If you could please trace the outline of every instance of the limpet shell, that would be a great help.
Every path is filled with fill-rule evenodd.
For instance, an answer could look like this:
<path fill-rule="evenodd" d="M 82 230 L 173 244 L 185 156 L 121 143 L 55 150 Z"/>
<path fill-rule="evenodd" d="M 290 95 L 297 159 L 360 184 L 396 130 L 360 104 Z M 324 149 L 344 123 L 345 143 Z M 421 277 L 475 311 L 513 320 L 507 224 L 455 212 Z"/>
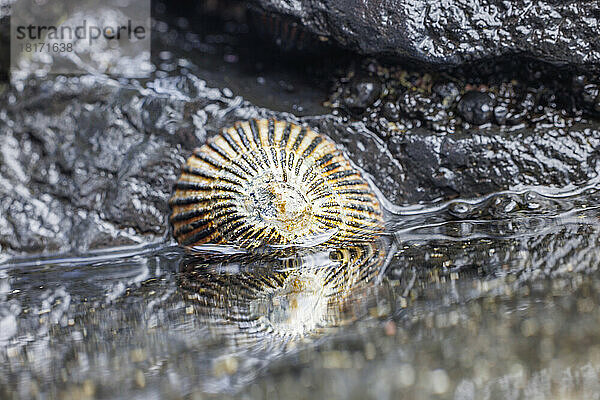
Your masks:
<path fill-rule="evenodd" d="M 267 245 L 286 245 L 303 244 L 317 238 L 327 238 L 321 241 L 330 244 L 369 239 L 383 231 L 383 220 L 380 204 L 367 182 L 336 147 L 330 139 L 308 128 L 288 122 L 268 119 L 238 122 L 208 140 L 207 144 L 195 150 L 184 166 L 170 202 L 173 211 L 170 220 L 175 238 L 183 246 L 194 246 L 207 243 L 234 245 L 249 249 Z"/>

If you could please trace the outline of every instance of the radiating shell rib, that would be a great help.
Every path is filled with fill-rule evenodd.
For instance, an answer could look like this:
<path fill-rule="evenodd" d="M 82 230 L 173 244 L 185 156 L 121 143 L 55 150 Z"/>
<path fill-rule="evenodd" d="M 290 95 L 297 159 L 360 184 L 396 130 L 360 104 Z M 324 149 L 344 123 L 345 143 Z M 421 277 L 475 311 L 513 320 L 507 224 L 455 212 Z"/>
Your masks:
<path fill-rule="evenodd" d="M 174 235 L 181 245 L 192 246 L 207 243 L 232 244 L 247 248 L 269 245 L 301 244 L 313 237 L 330 235 L 329 243 L 340 243 L 371 238 L 383 230 L 382 212 L 378 201 L 367 182 L 342 154 L 331 140 L 305 127 L 282 121 L 262 119 L 239 122 L 211 139 L 187 160 L 170 203 L 173 210 L 171 217 Z"/>

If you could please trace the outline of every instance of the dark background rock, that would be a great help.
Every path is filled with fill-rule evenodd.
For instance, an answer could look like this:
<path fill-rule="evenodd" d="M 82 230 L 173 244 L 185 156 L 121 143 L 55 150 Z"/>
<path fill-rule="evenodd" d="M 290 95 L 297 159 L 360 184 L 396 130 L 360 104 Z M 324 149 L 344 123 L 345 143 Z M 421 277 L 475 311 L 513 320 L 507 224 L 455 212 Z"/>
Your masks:
<path fill-rule="evenodd" d="M 165 235 L 168 209 L 166 205 L 177 170 L 183 159 L 176 144 L 166 135 L 157 135 L 141 131 L 129 122 L 124 112 L 129 112 L 135 120 L 135 108 L 125 108 L 135 103 L 139 113 L 144 109 L 144 103 L 138 102 L 135 91 L 101 85 L 58 81 L 48 82 L 19 94 L 19 104 L 4 111 L 0 140 L 2 147 L 0 175 L 6 184 L 2 189 L 0 242 L 4 248 L 25 252 L 81 251 L 111 246 L 155 241 Z M 14 91 L 2 97 L 15 96 Z"/>
<path fill-rule="evenodd" d="M 385 55 L 410 58 L 429 63 L 454 65 L 485 58 L 504 56 L 508 54 L 521 54 L 541 60 L 559 64 L 565 64 L 597 70 L 600 63 L 600 43 L 597 39 L 600 32 L 600 4 L 596 1 L 556 1 L 548 0 L 536 2 L 522 0 L 502 2 L 490 0 L 459 1 L 451 0 L 442 2 L 397 0 L 360 2 L 347 0 L 302 0 L 296 1 L 274 0 L 254 0 L 255 4 L 267 11 L 293 17 L 302 22 L 306 29 L 354 51 L 364 54 Z"/>
<path fill-rule="evenodd" d="M 599 156 L 600 130 L 581 125 L 577 125 L 559 134 L 553 129 L 545 129 L 507 133 L 498 130 L 485 132 L 471 131 L 461 134 L 442 136 L 429 133 L 423 130 L 391 137 L 388 145 L 392 156 L 403 165 L 408 174 L 405 182 L 406 188 L 402 193 L 407 201 L 431 200 L 439 196 L 447 199 L 455 196 L 474 197 L 512 188 L 541 186 L 560 188 L 570 185 L 585 186 L 600 174 Z"/>

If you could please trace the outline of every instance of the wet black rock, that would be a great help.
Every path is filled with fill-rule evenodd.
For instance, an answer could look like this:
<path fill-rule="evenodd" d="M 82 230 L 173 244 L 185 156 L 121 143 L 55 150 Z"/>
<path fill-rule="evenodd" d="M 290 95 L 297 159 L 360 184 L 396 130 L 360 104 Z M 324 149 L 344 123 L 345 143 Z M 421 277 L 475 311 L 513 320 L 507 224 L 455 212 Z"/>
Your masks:
<path fill-rule="evenodd" d="M 334 82 L 327 106 L 338 109 L 341 114 L 346 110 L 345 99 L 352 90 L 352 77 L 368 74 L 382 84 L 379 99 L 375 100 L 366 113 L 351 113 L 352 117 L 363 122 L 381 137 L 387 137 L 421 128 L 442 134 L 470 130 L 475 124 L 480 129 L 495 129 L 499 126 L 508 131 L 560 123 L 571 125 L 584 119 L 597 119 L 600 114 L 600 93 L 598 77 L 593 74 L 581 75 L 576 72 L 559 69 L 548 64 L 530 62 L 523 66 L 516 58 L 490 65 L 483 63 L 461 67 L 450 71 L 423 70 L 407 65 L 390 65 L 368 58 L 345 68 Z"/>
<path fill-rule="evenodd" d="M 494 111 L 494 106 L 495 100 L 489 94 L 476 91 L 467 91 L 462 97 L 458 104 L 458 110 L 460 114 L 466 122 L 478 125 L 481 125 L 490 122 Z"/>
<path fill-rule="evenodd" d="M 576 124 L 569 128 L 541 127 L 510 132 L 497 129 L 487 131 L 476 129 L 444 136 L 423 130 L 392 136 L 388 141 L 388 148 L 393 158 L 402 165 L 406 175 L 399 184 L 403 188 L 401 201 L 408 202 L 433 199 L 437 197 L 448 199 L 456 196 L 465 197 L 475 197 L 504 190 L 537 186 L 558 188 L 585 186 L 592 183 L 600 172 L 600 158 L 597 150 L 600 143 L 600 129 L 588 124 Z"/>
<path fill-rule="evenodd" d="M 582 100 L 583 104 L 587 109 L 596 114 L 600 114 L 600 89 L 599 85 L 595 84 L 588 84 L 583 87 L 582 94 Z"/>
<path fill-rule="evenodd" d="M 509 111 L 505 105 L 499 105 L 495 107 L 493 111 L 495 119 L 498 123 L 502 125 L 505 124 L 508 118 Z"/>
<path fill-rule="evenodd" d="M 600 32 L 600 6 L 597 1 L 584 0 L 559 2 L 548 0 L 537 2 L 522 1 L 514 2 L 497 2 L 489 0 L 467 1 L 452 0 L 445 2 L 395 0 L 384 2 L 359 2 L 347 0 L 301 0 L 297 1 L 267 0 L 254 0 L 255 4 L 267 11 L 284 15 L 301 21 L 308 30 L 361 53 L 415 58 L 421 61 L 455 65 L 474 60 L 511 54 L 526 54 L 537 59 L 559 64 L 567 64 L 597 70 L 600 65 L 600 43 L 597 39 Z"/>
<path fill-rule="evenodd" d="M 211 124 L 205 120 L 212 113 L 227 113 L 222 110 L 228 104 L 239 100 L 225 98 L 218 90 L 208 89 L 183 77 L 155 81 L 161 90 L 175 90 L 194 99 L 182 100 L 149 93 L 143 96 L 137 90 L 108 81 L 60 77 L 44 82 L 32 82 L 22 91 L 12 88 L 0 94 L 0 149 L 0 199 L 0 248 L 4 254 L 64 252 L 81 252 L 113 246 L 151 243 L 168 239 L 168 199 L 184 159 L 199 142 L 201 133 Z M 193 116 L 204 120 L 201 129 L 194 128 Z"/>

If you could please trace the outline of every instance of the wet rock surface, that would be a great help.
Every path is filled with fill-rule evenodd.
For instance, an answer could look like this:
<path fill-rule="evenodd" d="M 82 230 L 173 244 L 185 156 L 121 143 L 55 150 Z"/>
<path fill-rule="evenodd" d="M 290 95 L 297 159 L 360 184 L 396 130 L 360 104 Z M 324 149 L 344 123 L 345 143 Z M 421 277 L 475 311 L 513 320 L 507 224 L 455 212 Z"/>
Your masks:
<path fill-rule="evenodd" d="M 143 105 L 132 91 L 114 86 L 76 80 L 76 83 L 58 80 L 30 87 L 25 92 L 4 95 L 13 97 L 16 105 L 5 110 L 3 117 L 5 123 L 2 136 L 2 177 L 5 181 L 2 206 L 2 241 L 5 247 L 28 252 L 76 250 L 131 243 L 135 241 L 155 240 L 165 234 L 165 206 L 177 168 L 181 161 L 176 146 L 167 144 L 167 138 L 141 132 L 127 120 L 118 104 L 137 103 L 141 110 Z"/>
<path fill-rule="evenodd" d="M 425 200 L 434 199 L 436 195 L 444 198 L 477 196 L 501 190 L 533 187 L 541 185 L 559 188 L 571 185 L 586 185 L 597 178 L 599 170 L 597 149 L 600 142 L 600 132 L 583 125 L 572 128 L 560 135 L 545 131 L 509 133 L 499 131 L 483 133 L 455 134 L 448 137 L 440 137 L 423 131 L 392 137 L 389 141 L 388 147 L 391 153 L 410 173 L 406 181 L 407 187 L 417 188 L 413 193 L 405 196 L 405 201 L 413 201 L 421 192 Z"/>
<path fill-rule="evenodd" d="M 357 2 L 344 0 L 303 1 L 257 0 L 253 2 L 265 10 L 298 19 L 308 31 L 363 54 L 388 55 L 413 58 L 423 62 L 456 65 L 479 59 L 523 53 L 539 60 L 582 67 L 589 70 L 597 70 L 600 63 L 600 48 L 597 39 L 599 28 L 600 9 L 597 1 L 574 1 L 560 2 L 550 1 L 532 2 L 528 1 L 498 2 L 484 0 L 435 2 L 398 0 L 382 2 Z"/>
<path fill-rule="evenodd" d="M 396 182 L 397 190 L 389 190 L 389 186 L 383 185 L 382 189 L 388 198 L 398 204 L 485 195 L 496 191 L 541 186 L 555 187 L 582 186 L 595 182 L 598 175 L 598 142 L 600 134 L 597 128 L 597 78 L 593 75 L 580 75 L 541 64 L 520 64 L 515 60 L 492 64 L 480 64 L 462 67 L 451 73 L 427 72 L 396 66 L 385 66 L 373 60 L 366 60 L 344 70 L 334 84 L 327 104 L 342 121 L 360 124 L 383 140 L 390 155 L 402 172 Z M 379 96 L 360 107 L 349 107 L 347 103 L 356 104 L 356 76 L 361 76 L 360 82 L 370 81 L 371 87 L 377 87 Z"/>

